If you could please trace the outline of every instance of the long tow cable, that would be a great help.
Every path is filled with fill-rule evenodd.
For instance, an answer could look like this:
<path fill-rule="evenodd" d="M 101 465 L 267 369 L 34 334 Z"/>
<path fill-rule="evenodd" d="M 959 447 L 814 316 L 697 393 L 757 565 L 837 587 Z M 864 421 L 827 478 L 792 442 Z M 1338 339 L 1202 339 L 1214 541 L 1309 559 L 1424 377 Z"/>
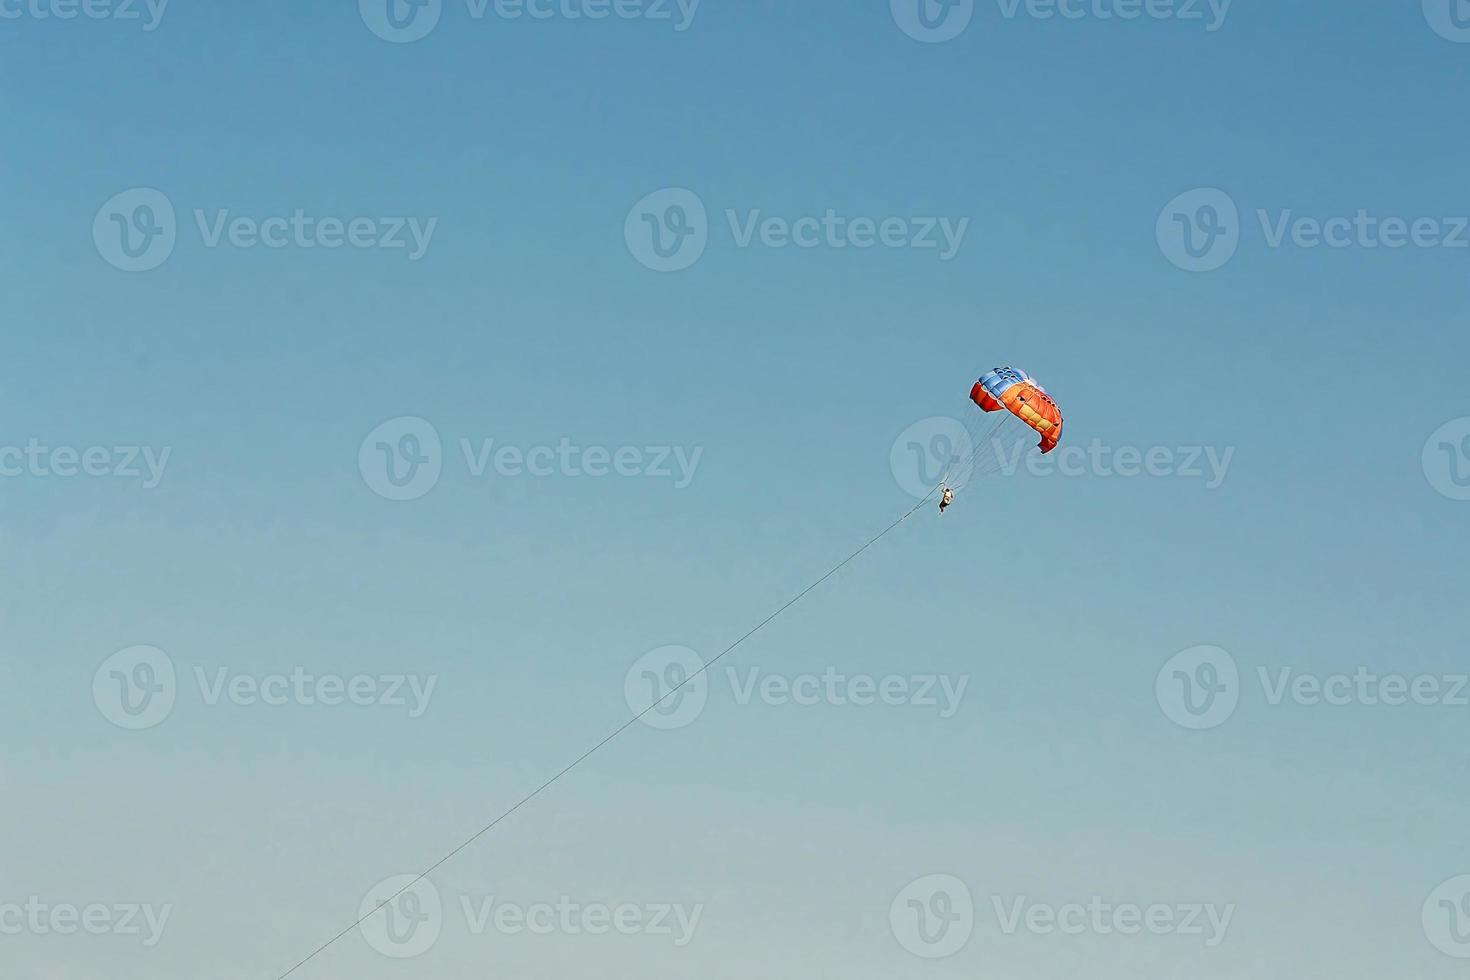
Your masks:
<path fill-rule="evenodd" d="M 934 487 L 915 505 L 803 589 L 667 692 L 600 740 L 563 768 L 524 796 L 405 885 L 329 939 L 276 979 L 285 980 L 406 892 L 411 889 L 514 813 L 539 796 L 551 786 L 683 688 L 705 673 L 718 662 L 895 529 L 927 503 L 942 486 L 942 482 Z"/>

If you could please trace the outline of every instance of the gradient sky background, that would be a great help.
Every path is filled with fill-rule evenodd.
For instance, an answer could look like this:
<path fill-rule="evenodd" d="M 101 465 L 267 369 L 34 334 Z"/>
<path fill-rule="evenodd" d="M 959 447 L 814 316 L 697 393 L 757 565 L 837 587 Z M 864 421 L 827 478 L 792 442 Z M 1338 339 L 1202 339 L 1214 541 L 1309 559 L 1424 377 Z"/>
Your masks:
<path fill-rule="evenodd" d="M 426 867 L 629 717 L 623 674 L 644 652 L 672 643 L 713 655 L 913 504 L 889 469 L 894 438 L 918 419 L 963 412 L 973 377 L 1000 362 L 1026 366 L 1064 405 L 1070 445 L 1235 448 L 1227 478 L 1015 475 L 972 487 L 940 524 L 928 507 L 716 667 L 703 715 L 677 732 L 635 727 L 433 875 L 443 899 L 704 904 L 696 938 L 472 935 L 456 914 L 421 959 L 391 961 L 352 932 L 298 977 L 1058 977 L 1462 977 L 1465 964 L 1434 949 L 1419 919 L 1427 895 L 1469 868 L 1466 706 L 1269 705 L 1255 671 L 1464 673 L 1467 504 L 1437 492 L 1420 456 L 1436 427 L 1466 415 L 1470 249 L 1268 248 L 1254 212 L 1415 217 L 1467 215 L 1464 104 L 1470 49 L 1434 33 L 1417 3 L 1237 3 L 1218 32 L 1196 22 L 1006 19 L 992 1 L 948 44 L 918 43 L 882 3 L 704 2 L 686 32 L 666 21 L 472 18 L 460 1 L 417 43 L 382 41 L 350 4 L 174 2 L 155 31 L 117 20 L 6 19 L 0 26 L 7 139 L 0 445 L 172 447 L 164 481 L 22 475 L 0 480 L 6 565 L 0 583 L 0 901 L 173 906 L 157 948 L 124 936 L 0 935 L 7 977 L 276 977 L 350 921 L 380 879 Z M 429 252 L 207 248 L 193 225 L 194 212 L 438 218 Z M 722 212 L 818 215 L 968 217 L 962 251 L 737 248 Z M 990 901 L 1088 902 L 1236 905 L 1228 936 L 1212 949 L 1196 937 L 1004 934 Z M 207 705 L 194 671 L 259 677 L 300 667 L 317 674 L 434 674 L 439 686 L 423 718 L 393 707 Z M 704 447 L 695 479 L 471 476 L 459 439 L 513 444 Z M 724 669 L 969 677 L 962 707 L 738 704 Z M 623 222 L 640 197 L 668 186 L 695 190 L 714 221 L 708 252 L 688 271 L 658 275 L 629 254 Z M 1225 189 L 1245 222 L 1238 254 L 1216 273 L 1181 272 L 1161 252 L 1154 223 L 1168 201 L 1198 186 Z M 376 425 L 401 415 L 427 418 L 444 440 L 443 477 L 422 499 L 394 503 L 374 493 L 358 470 L 358 445 Z M 892 934 L 888 907 L 908 882 L 938 872 L 964 880 L 979 910 L 970 942 L 948 960 L 917 959 Z M 113 652 L 141 643 L 165 650 L 182 679 L 173 714 L 144 732 L 116 728 L 92 700 L 92 676 Z M 106 200 L 136 186 L 164 192 L 180 214 L 177 249 L 153 272 L 119 272 L 93 246 L 92 221 Z M 1192 732 L 1171 722 L 1154 696 L 1155 676 L 1174 653 L 1217 643 L 1240 664 L 1240 706 L 1223 726 Z"/>

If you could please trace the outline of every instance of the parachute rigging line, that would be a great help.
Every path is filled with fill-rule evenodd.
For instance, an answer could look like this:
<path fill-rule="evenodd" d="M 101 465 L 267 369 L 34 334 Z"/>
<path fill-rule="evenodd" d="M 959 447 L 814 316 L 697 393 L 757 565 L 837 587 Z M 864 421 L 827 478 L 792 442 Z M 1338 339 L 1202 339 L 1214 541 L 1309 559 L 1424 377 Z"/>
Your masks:
<path fill-rule="evenodd" d="M 433 864 L 408 883 L 317 948 L 276 979 L 285 980 L 407 891 L 412 888 L 551 786 L 691 682 L 706 672 L 716 663 L 770 623 L 903 523 L 932 499 L 942 484 L 936 484 L 918 503 L 771 613 L 677 685 L 589 748 L 574 760 L 527 794 Z"/>

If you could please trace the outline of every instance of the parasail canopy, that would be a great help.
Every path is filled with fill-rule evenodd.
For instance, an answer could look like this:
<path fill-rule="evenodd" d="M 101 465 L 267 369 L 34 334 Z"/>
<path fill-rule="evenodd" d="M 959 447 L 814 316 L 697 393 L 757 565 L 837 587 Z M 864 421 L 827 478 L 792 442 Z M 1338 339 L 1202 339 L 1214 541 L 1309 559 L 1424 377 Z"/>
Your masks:
<path fill-rule="evenodd" d="M 1063 424 L 1062 414 L 1053 399 L 1025 371 L 1010 367 L 1000 367 L 982 376 L 972 388 L 971 398 L 984 412 L 1008 411 L 1038 433 L 1041 438 L 1039 446 L 1043 454 L 1050 452 L 1059 442 Z"/>

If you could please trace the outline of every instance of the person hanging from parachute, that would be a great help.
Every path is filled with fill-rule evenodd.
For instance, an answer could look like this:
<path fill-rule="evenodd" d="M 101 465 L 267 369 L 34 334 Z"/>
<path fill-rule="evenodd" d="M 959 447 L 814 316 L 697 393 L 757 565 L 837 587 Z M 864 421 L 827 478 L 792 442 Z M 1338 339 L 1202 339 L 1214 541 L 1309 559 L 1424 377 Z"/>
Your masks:
<path fill-rule="evenodd" d="M 998 443 L 998 438 L 1007 425 L 1018 420 L 1040 436 L 1038 447 L 1043 455 L 1050 452 L 1059 444 L 1063 425 L 1063 416 L 1057 404 L 1046 391 L 1023 370 L 1010 367 L 1000 367 L 983 375 L 972 387 L 970 398 L 986 415 L 968 415 L 966 419 L 983 419 L 991 413 L 1002 412 L 985 432 L 978 431 L 984 427 L 967 420 L 966 426 L 969 437 L 968 451 L 952 461 L 942 480 L 939 510 L 941 515 L 953 503 L 956 490 L 960 489 L 971 479 L 992 474 L 1002 469 L 1003 455 L 998 451 L 989 456 L 981 456 L 988 443 Z"/>

